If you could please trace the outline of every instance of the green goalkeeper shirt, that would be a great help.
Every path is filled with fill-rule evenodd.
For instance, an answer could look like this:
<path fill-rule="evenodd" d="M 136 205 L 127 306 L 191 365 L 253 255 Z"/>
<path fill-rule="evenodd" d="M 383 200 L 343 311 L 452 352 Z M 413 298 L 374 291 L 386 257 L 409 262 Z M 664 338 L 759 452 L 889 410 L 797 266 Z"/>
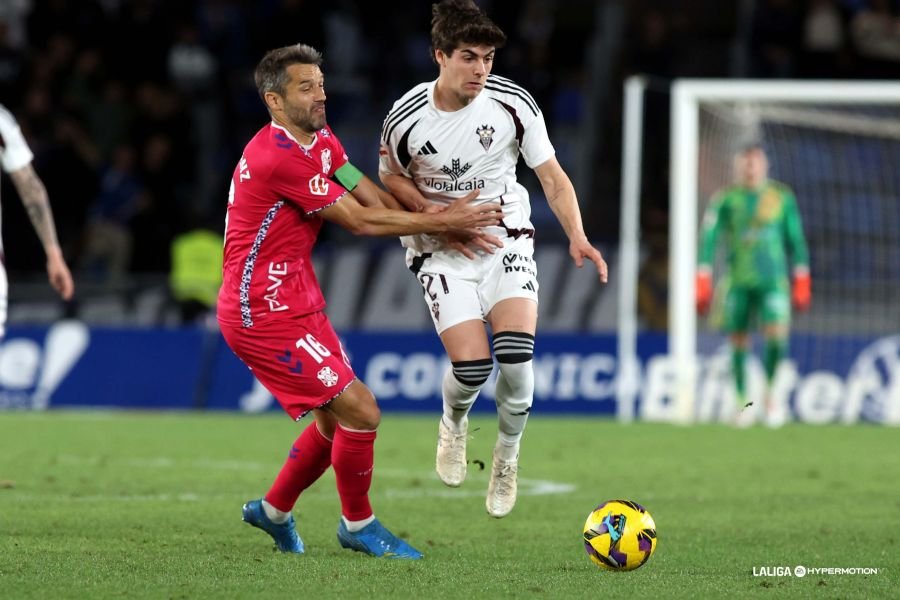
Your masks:
<path fill-rule="evenodd" d="M 714 261 L 720 231 L 727 248 L 726 257 L 731 285 L 744 286 L 770 286 L 785 281 L 788 276 L 788 254 L 794 267 L 808 267 L 808 252 L 795 197 L 790 188 L 783 184 L 769 180 L 758 190 L 734 185 L 722 190 L 715 195 L 705 213 L 702 226 L 699 262 L 701 267 L 711 267 Z"/>

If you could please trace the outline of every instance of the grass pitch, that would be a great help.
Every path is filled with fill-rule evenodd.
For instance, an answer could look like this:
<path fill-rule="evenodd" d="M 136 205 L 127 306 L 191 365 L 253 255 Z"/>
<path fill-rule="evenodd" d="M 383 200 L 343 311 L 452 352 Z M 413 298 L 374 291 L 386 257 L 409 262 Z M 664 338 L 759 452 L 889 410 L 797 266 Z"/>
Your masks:
<path fill-rule="evenodd" d="M 897 429 L 863 426 L 736 430 L 721 426 L 622 425 L 590 417 L 558 418 L 536 414 L 530 420 L 520 459 L 520 497 L 515 511 L 503 520 L 490 519 L 483 506 L 488 474 L 471 464 L 467 481 L 458 489 L 445 488 L 433 473 L 437 413 L 426 417 L 385 414 L 377 443 L 372 503 L 380 520 L 427 555 L 419 562 L 379 560 L 341 549 L 334 537 L 340 509 L 331 471 L 302 496 L 294 512 L 308 552 L 302 556 L 278 554 L 266 534 L 240 522 L 240 504 L 264 493 L 301 428 L 282 415 L 0 412 L 0 598 L 467 598 L 871 598 L 894 597 L 900 580 L 900 444 Z M 631 573 L 604 573 L 590 562 L 580 541 L 584 520 L 597 503 L 618 497 L 644 503 L 656 520 L 659 544 L 647 565 Z M 472 418 L 469 457 L 489 464 L 496 431 L 494 417 Z M 757 574 L 799 565 L 814 568 L 872 568 L 877 574 L 810 573 L 803 577 Z"/>

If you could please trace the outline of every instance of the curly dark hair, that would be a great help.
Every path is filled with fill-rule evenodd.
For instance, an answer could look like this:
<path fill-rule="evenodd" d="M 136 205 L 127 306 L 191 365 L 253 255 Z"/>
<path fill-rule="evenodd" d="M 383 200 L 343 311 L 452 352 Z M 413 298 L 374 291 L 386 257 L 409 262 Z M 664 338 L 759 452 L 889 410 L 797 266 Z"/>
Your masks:
<path fill-rule="evenodd" d="M 434 60 L 434 51 L 441 50 L 449 57 L 455 49 L 467 44 L 492 46 L 498 48 L 505 46 L 507 38 L 504 32 L 471 0 L 443 0 L 432 5 L 431 37 L 432 47 L 432 60 Z"/>
<path fill-rule="evenodd" d="M 287 79 L 287 67 L 293 64 L 322 65 L 322 54 L 313 47 L 300 43 L 271 50 L 265 54 L 256 67 L 254 74 L 254 78 L 260 97 L 264 100 L 266 92 L 274 92 L 284 96 Z"/>

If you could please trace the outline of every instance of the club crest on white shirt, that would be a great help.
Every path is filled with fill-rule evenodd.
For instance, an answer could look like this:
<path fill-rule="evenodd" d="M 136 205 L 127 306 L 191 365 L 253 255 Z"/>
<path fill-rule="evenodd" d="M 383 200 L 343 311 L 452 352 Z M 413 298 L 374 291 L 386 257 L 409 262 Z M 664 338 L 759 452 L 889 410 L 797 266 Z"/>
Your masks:
<path fill-rule="evenodd" d="M 476 134 L 479 136 L 479 140 L 485 151 L 488 151 L 493 141 L 493 136 L 495 129 L 489 125 L 483 125 L 476 130 Z"/>
<path fill-rule="evenodd" d="M 326 148 L 321 151 L 321 160 L 323 172 L 327 175 L 330 172 L 332 163 L 331 153 L 330 149 Z"/>

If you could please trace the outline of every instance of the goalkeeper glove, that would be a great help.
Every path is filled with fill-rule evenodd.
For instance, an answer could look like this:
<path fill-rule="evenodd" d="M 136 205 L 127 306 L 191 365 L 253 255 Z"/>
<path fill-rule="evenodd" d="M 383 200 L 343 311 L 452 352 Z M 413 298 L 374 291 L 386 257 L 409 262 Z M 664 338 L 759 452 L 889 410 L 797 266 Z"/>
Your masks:
<path fill-rule="evenodd" d="M 712 273 L 708 268 L 701 267 L 698 271 L 696 277 L 696 304 L 697 312 L 701 315 L 705 315 L 709 310 L 711 303 L 713 294 Z"/>
<path fill-rule="evenodd" d="M 805 311 L 809 308 L 811 301 L 811 278 L 808 269 L 802 268 L 795 270 L 793 275 L 792 296 L 792 302 L 795 308 L 799 311 Z"/>

